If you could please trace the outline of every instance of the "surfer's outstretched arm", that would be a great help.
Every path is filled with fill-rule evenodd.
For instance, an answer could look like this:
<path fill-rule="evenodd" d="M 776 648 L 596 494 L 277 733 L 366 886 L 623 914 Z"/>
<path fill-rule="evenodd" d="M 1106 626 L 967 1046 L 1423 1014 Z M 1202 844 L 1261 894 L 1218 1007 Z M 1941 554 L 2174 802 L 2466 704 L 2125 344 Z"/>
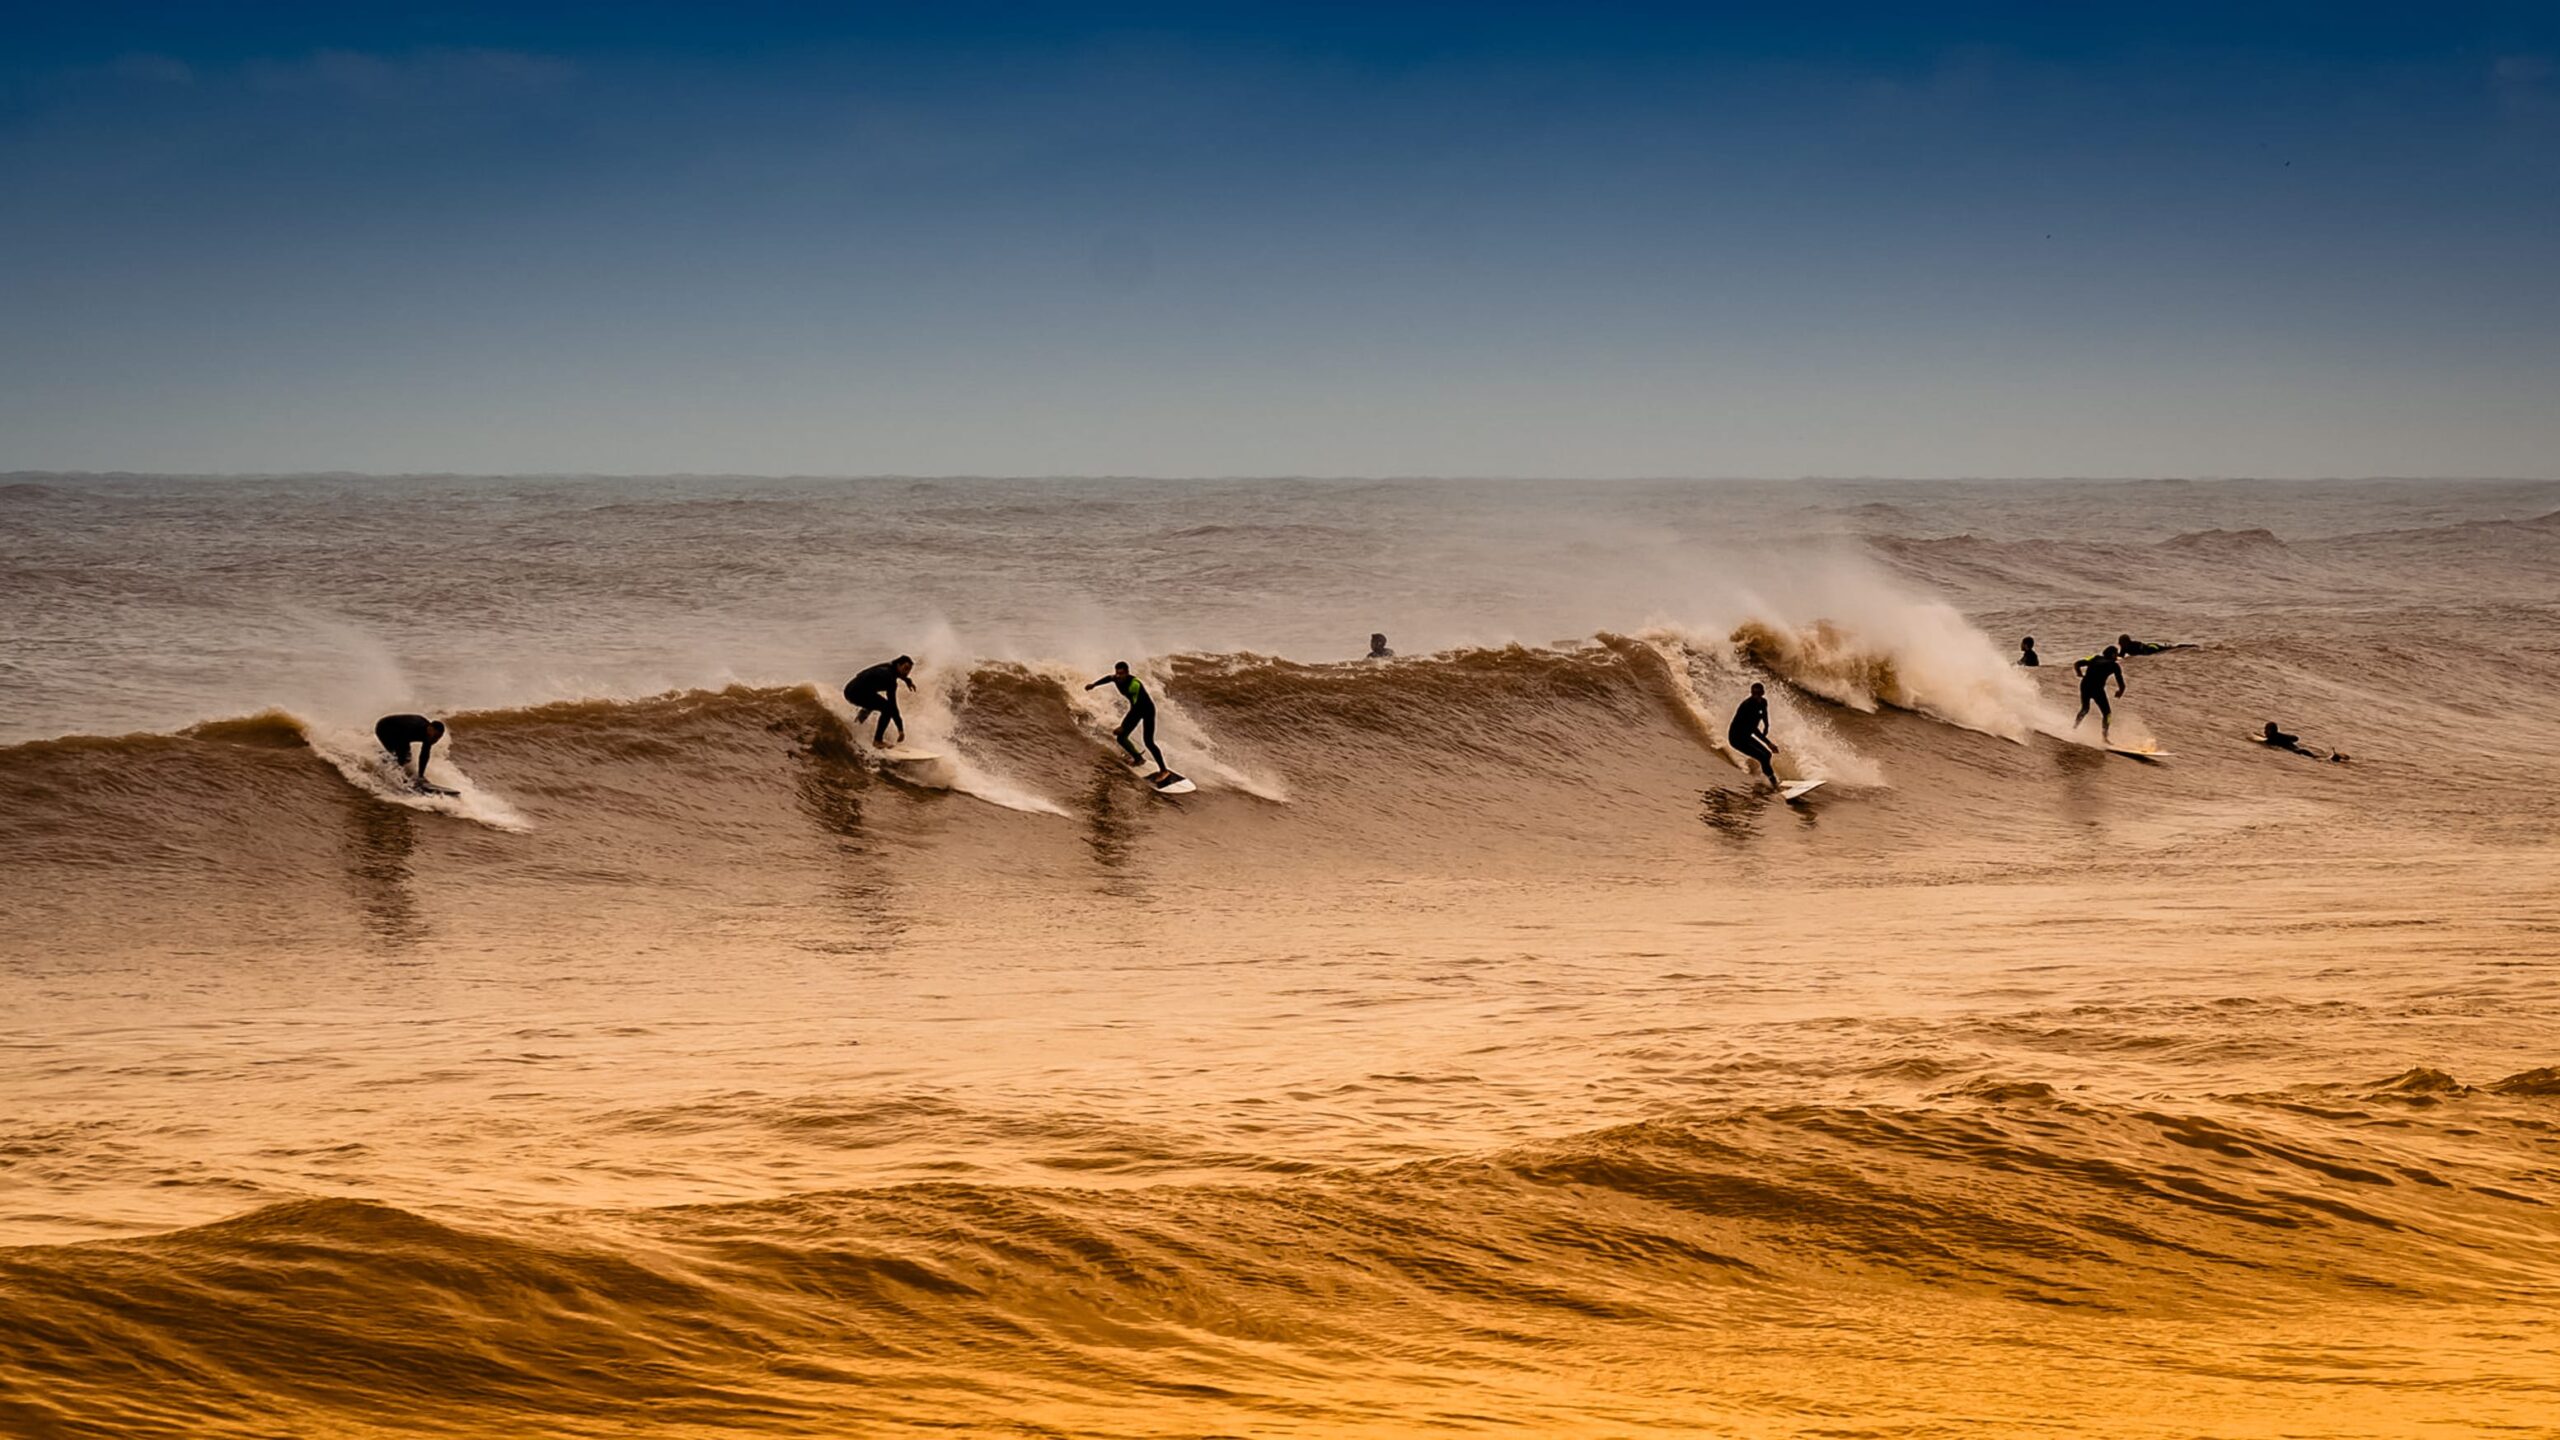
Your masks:
<path fill-rule="evenodd" d="M 431 736 L 420 744 L 416 773 L 417 782 L 422 786 L 428 783 L 427 778 L 428 762 L 437 737 Z"/>

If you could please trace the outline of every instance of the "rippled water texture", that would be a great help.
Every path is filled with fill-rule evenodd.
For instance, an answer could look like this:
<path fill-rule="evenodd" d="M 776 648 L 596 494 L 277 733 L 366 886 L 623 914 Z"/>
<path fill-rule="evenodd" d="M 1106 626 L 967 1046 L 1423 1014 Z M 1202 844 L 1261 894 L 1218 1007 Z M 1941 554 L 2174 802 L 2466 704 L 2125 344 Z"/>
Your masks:
<path fill-rule="evenodd" d="M 2560 1434 L 2560 647 L 2560 485 L 2515 483 L 1597 485 L 9 477 L 0 493 L 0 1433 L 13 1436 L 1590 1434 L 2251 1436 Z M 1111 754 L 1119 701 L 1084 685 L 1124 658 L 1148 681 L 1186 797 L 1154 795 Z M 908 764 L 881 759 L 837 692 L 854 669 L 901 652 L 918 658 Z M 437 798 L 404 792 L 374 764 L 371 720 L 408 709 L 450 718 Z M 2199 647 L 2129 661 L 2112 754 L 2078 709 L 2069 663 L 2122 633 Z M 1795 806 L 1759 791 L 1722 742 L 1752 682 L 1768 686 L 1782 770 L 1826 784 Z M 2313 753 L 2251 742 L 2272 718 Z"/>

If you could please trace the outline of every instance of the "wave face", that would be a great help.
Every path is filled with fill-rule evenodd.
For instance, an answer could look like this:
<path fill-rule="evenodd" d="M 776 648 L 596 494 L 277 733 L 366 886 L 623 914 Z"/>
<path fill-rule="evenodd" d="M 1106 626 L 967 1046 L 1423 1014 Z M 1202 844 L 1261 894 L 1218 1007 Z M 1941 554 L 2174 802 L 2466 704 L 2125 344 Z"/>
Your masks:
<path fill-rule="evenodd" d="M 2560 1411 L 2547 1300 L 2560 1280 L 2552 1137 L 2560 1091 L 2560 705 L 2547 605 L 2560 577 L 2560 486 L 2523 484 L 1578 486 L 949 481 L 19 478 L 0 486 L 0 592 L 23 619 L 0 668 L 0 1433 L 36 1436 L 1648 1433 L 2400 1434 L 2528 1432 Z M 2124 634 L 2197 646 L 2131 661 L 2113 724 L 2166 758 L 2108 754 L 2079 708 L 2069 662 Z M 1119 700 L 1086 684 L 1125 658 L 1158 700 L 1157 740 L 1197 792 L 1153 795 L 1113 752 Z M 919 659 L 900 752 L 883 757 L 838 693 L 854 667 L 901 652 Z M 1756 788 L 1725 731 L 1752 684 L 1766 689 L 1781 774 L 1827 782 L 1797 806 Z M 369 725 L 406 709 L 449 719 L 427 796 L 386 771 Z M 2250 742 L 2267 718 L 2303 735 L 2309 755 Z"/>

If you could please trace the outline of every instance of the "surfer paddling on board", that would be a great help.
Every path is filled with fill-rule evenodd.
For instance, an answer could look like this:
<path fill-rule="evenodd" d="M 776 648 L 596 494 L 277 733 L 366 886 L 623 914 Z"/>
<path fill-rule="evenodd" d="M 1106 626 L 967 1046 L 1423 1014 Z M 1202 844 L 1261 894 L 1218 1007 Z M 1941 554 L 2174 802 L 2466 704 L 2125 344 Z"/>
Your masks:
<path fill-rule="evenodd" d="M 1141 765 L 1146 758 L 1130 742 L 1130 732 L 1143 726 L 1142 739 L 1157 768 L 1150 780 L 1160 785 L 1166 783 L 1173 774 L 1155 740 L 1155 706 L 1142 681 L 1133 675 L 1127 662 L 1116 662 L 1113 672 L 1082 687 L 1087 691 L 1109 684 L 1119 691 L 1127 705 L 1123 720 L 1113 736 L 1133 767 Z"/>
<path fill-rule="evenodd" d="M 847 701 L 857 707 L 856 725 L 876 712 L 879 716 L 873 739 L 874 747 L 885 747 L 888 727 L 893 723 L 897 725 L 900 742 L 904 743 L 906 732 L 898 706 L 896 688 L 902 682 L 911 690 L 916 689 L 910 677 L 915 664 L 910 656 L 902 655 L 893 660 L 868 667 L 847 682 L 843 692 Z"/>
<path fill-rule="evenodd" d="M 2080 707 L 2074 722 L 2074 728 L 2084 721 L 2092 705 L 2096 705 L 2101 717 L 2102 742 L 2110 737 L 2111 707 L 2104 690 L 2107 680 L 2113 678 L 2118 698 L 2124 694 L 2125 684 L 2117 646 L 2108 646 L 2098 655 L 2074 662 L 2074 669 L 2080 676 Z"/>
<path fill-rule="evenodd" d="M 2021 667 L 2032 668 L 2040 668 L 2041 662 L 2035 647 L 2035 639 L 2030 635 L 2021 640 L 2021 654 L 2015 663 Z"/>
<path fill-rule="evenodd" d="M 444 722 L 415 714 L 401 714 L 383 717 L 375 724 L 374 733 L 385 752 L 391 756 L 405 777 L 409 775 L 409 750 L 412 745 L 418 746 L 414 777 L 415 786 L 422 791 L 435 790 L 426 777 L 429 755 L 433 747 L 447 733 Z"/>
<path fill-rule="evenodd" d="M 2198 648 L 2191 643 L 2180 642 L 2170 643 L 2141 642 L 2135 640 L 2127 634 L 2120 634 L 2116 649 L 2125 657 L 2147 656 L 2181 649 Z"/>
<path fill-rule="evenodd" d="M 2318 759 L 2324 758 L 2333 763 L 2347 763 L 2348 757 L 2342 753 L 2334 752 L 2325 753 L 2302 744 L 2299 736 L 2282 731 L 2275 721 L 2266 721 L 2260 739 L 2265 745 Z"/>
<path fill-rule="evenodd" d="M 1777 748 L 1768 736 L 1769 712 L 1763 684 L 1753 683 L 1749 696 L 1737 708 L 1728 726 L 1728 744 L 1734 751 L 1759 765 L 1773 787 L 1782 786 L 1771 762 Z"/>

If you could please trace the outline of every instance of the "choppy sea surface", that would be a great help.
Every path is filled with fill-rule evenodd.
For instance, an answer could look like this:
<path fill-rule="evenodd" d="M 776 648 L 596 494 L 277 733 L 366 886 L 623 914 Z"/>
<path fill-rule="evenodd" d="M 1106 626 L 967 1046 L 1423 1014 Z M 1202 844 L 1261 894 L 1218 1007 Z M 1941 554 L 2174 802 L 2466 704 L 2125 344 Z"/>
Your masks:
<path fill-rule="evenodd" d="M 1592 1434 L 2254 1436 L 2560 1434 L 2560 483 L 1684 483 L 12 476 L 0 486 L 0 1434 L 36 1437 Z M 1112 661 L 1146 677 L 1185 796 L 1156 795 L 1113 756 Z M 838 692 L 856 668 L 913 655 L 909 764 L 881 756 Z M 435 797 L 406 792 L 376 763 L 372 720 L 408 710 L 449 719 Z M 1826 783 L 1795 805 L 1754 786 L 1724 736 L 1751 683 L 1767 686 L 1782 772 Z M 2104 747 L 2069 665 L 2121 635 L 2194 647 L 2134 657 Z"/>

